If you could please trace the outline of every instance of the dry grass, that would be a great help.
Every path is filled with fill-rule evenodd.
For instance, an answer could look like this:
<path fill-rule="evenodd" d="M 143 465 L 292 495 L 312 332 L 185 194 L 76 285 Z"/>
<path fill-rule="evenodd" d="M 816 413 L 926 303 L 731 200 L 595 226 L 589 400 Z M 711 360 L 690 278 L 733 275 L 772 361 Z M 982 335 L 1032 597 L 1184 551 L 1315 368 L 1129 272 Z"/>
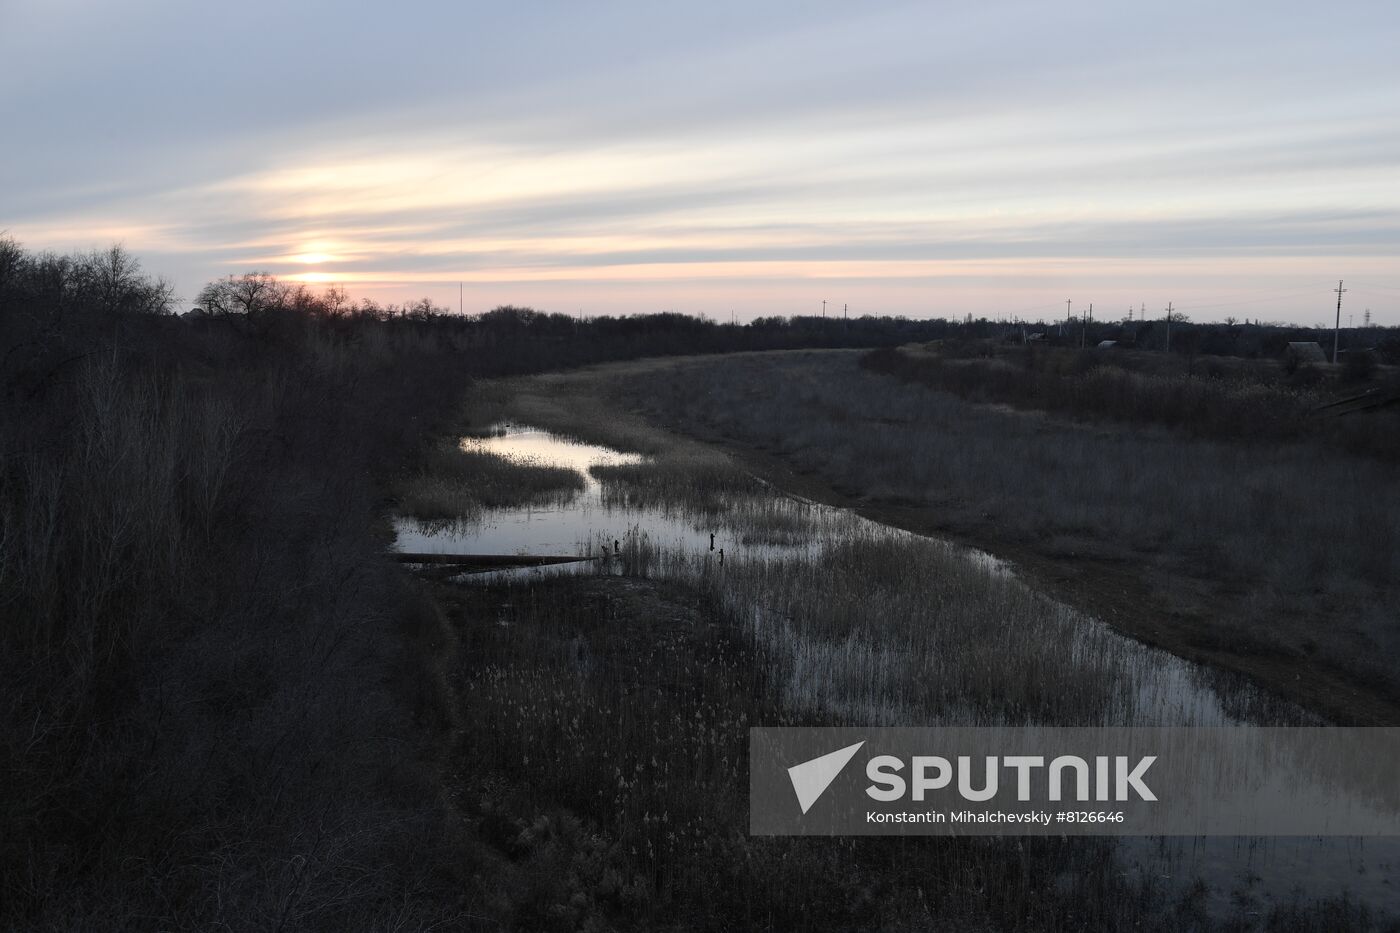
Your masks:
<path fill-rule="evenodd" d="M 539 505 L 567 499 L 585 487 L 584 477 L 575 470 L 542 464 L 512 461 L 484 451 L 467 450 L 456 444 L 438 444 L 426 455 L 419 471 L 398 483 L 396 490 L 400 512 L 424 520 L 449 521 L 474 515 L 484 508 L 531 503 Z"/>
<path fill-rule="evenodd" d="M 493 913 L 520 927 L 849 928 L 921 929 L 940 924 L 980 929 L 1111 928 L 1208 929 L 1197 889 L 1162 889 L 1152 876 L 1126 874 L 1106 843 L 1095 840 L 869 840 L 753 839 L 744 835 L 745 734 L 748 724 L 1184 722 L 1182 710 L 1154 705 L 1143 685 L 1168 659 L 1146 653 L 1033 592 L 996 566 L 929 539 L 873 532 L 855 518 L 773 495 L 726 458 L 619 416 L 595 422 L 598 401 L 573 390 L 531 410 L 551 412 L 551 428 L 595 443 L 629 437 L 653 458 L 651 463 L 594 472 L 620 501 L 706 516 L 726 527 L 806 545 L 802 555 L 716 555 L 660 545 L 640 526 L 621 534 L 622 552 L 586 575 L 444 586 L 439 595 L 459 623 L 465 759 L 460 773 L 468 809 L 504 861 L 495 871 Z M 1299 929 L 1333 914 L 1359 930 L 1370 922 L 1364 911 L 1344 902 L 1330 915 L 1297 905 L 1280 922 Z M 1258 697 L 1218 673 L 1210 683 L 1241 712 Z M 531 420 L 496 386 L 500 402 L 491 417 Z M 1157 690 L 1207 689 L 1188 675 Z M 1247 711 L 1264 719 L 1279 711 L 1261 706 Z M 532 381 L 519 384 L 527 398 L 540 388 Z M 571 405 L 585 415 L 570 423 Z"/>
<path fill-rule="evenodd" d="M 1400 626 L 1391 599 L 1400 574 L 1400 487 L 1389 467 L 1312 444 L 1248 445 L 1189 438 L 1162 429 L 1073 424 L 965 402 L 940 392 L 862 371 L 853 353 L 747 357 L 676 364 L 677 372 L 632 374 L 617 382 L 617 392 L 670 423 L 690 424 L 781 452 L 837 487 L 881 501 L 934 508 L 950 528 L 994 528 L 1000 538 L 1066 554 L 1120 555 L 1153 572 L 1161 597 L 1190 613 L 1190 591 L 1173 581 L 1205 580 L 1234 605 L 1238 621 L 1227 637 L 1319 657 L 1369 679 L 1396 687 L 1393 659 L 1400 651 Z M 1323 632 L 1313 627 L 1320 617 L 1333 620 Z"/>
<path fill-rule="evenodd" d="M 703 592 L 672 584 L 611 576 L 443 589 L 441 598 L 463 625 L 462 678 L 470 765 L 462 776 L 468 808 L 504 860 L 493 880 L 498 915 L 517 928 L 813 929 L 928 929 L 1209 928 L 1194 893 L 1178 896 L 1116 869 L 1109 842 L 1091 839 L 855 839 L 759 838 L 747 836 L 747 727 L 752 724 L 811 724 L 834 721 L 832 712 L 794 711 L 785 703 L 784 663 L 772 657 L 764 640 L 745 636 L 745 623 Z"/>
<path fill-rule="evenodd" d="M 640 508 L 678 506 L 721 509 L 724 498 L 757 495 L 764 488 L 756 479 L 740 471 L 725 459 L 682 452 L 661 454 L 643 463 L 596 466 L 589 471 L 603 485 L 604 493 L 621 507 Z"/>
<path fill-rule="evenodd" d="M 1198 361 L 1166 358 L 1166 354 L 1116 350 L 1088 350 L 936 341 L 925 346 L 876 350 L 862 357 L 862 366 L 915 383 L 941 389 L 971 400 L 996 402 L 1075 418 L 1167 427 L 1194 437 L 1261 443 L 1314 442 L 1393 462 L 1400 457 L 1400 414 L 1379 411 L 1364 418 L 1317 418 L 1311 413 L 1323 403 L 1395 382 L 1395 372 L 1378 373 L 1380 379 L 1347 380 L 1344 373 L 1310 367 L 1295 369 L 1270 360 L 1243 360 L 1214 357 Z"/>

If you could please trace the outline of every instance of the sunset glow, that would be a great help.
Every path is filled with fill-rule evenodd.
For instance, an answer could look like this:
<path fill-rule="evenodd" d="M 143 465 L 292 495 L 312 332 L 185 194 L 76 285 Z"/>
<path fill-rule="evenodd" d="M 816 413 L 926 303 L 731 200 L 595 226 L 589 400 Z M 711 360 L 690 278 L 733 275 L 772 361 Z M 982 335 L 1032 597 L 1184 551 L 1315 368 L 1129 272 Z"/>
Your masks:
<path fill-rule="evenodd" d="M 388 301 L 427 297 L 472 311 L 508 303 L 596 313 L 680 309 L 727 315 L 811 313 L 826 298 L 864 313 L 1012 315 L 1073 300 L 1112 307 L 1175 305 L 1205 318 L 1232 301 L 1268 317 L 1308 322 L 1324 318 L 1329 287 L 1344 275 L 1381 320 L 1400 307 L 1400 61 L 1388 43 L 1396 13 L 1367 4 L 1367 31 L 1299 5 L 1266 16 L 1190 3 L 1134 17 L 1102 5 L 997 5 L 995 31 L 982 30 L 992 11 L 858 10 L 827 6 L 659 15 L 619 4 L 603 12 L 561 6 L 544 18 L 455 6 L 352 26 L 316 3 L 297 6 L 283 35 L 265 38 L 258 61 L 237 63 L 198 42 L 166 45 L 161 20 L 180 15 L 175 3 L 143 2 L 132 12 L 147 47 L 114 52 L 101 43 L 102 12 L 25 0 L 15 29 L 0 31 L 0 52 L 33 81 L 8 84 L 5 124 L 43 142 L 0 171 L 0 226 L 34 248 L 75 249 L 121 241 L 192 296 L 210 278 L 257 269 L 309 283 L 336 281 Z M 73 145 L 78 122 L 95 133 L 117 116 L 104 110 L 57 122 L 31 98 L 100 79 L 139 88 L 149 101 L 110 148 Z M 248 67 L 309 95 L 308 107 L 253 112 L 226 92 L 223 77 Z M 324 69 L 316 55 L 282 53 L 314 38 L 347 53 L 372 43 L 379 66 Z M 78 74 L 48 68 L 60 41 Z M 498 60 L 496 47 L 537 49 L 519 61 Z M 220 115 L 237 112 L 239 133 L 228 135 Z M 201 130 L 175 133 L 167 125 L 189 119 Z M 1190 35 L 1187 55 L 1171 35 Z M 1329 64 L 1344 47 L 1346 68 Z"/>

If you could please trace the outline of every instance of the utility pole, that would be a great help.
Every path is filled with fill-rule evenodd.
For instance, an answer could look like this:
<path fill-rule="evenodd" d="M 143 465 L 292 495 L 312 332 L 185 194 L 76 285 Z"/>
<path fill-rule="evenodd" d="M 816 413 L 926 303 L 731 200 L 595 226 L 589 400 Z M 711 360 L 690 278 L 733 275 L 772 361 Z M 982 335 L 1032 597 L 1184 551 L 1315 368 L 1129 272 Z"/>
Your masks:
<path fill-rule="evenodd" d="M 1172 304 L 1170 301 L 1166 310 L 1166 352 L 1170 353 L 1170 327 L 1172 316 Z"/>
<path fill-rule="evenodd" d="M 1348 291 L 1342 287 L 1344 280 L 1339 280 L 1338 287 L 1334 290 L 1337 294 L 1336 317 L 1334 332 L 1334 349 L 1332 361 L 1335 365 L 1338 361 L 1340 321 L 1340 310 L 1343 293 Z"/>
<path fill-rule="evenodd" d="M 464 308 L 463 283 L 459 281 L 459 316 L 462 316 Z"/>
<path fill-rule="evenodd" d="M 824 299 L 822 302 L 822 317 L 825 318 L 826 316 L 826 310 L 827 300 Z"/>

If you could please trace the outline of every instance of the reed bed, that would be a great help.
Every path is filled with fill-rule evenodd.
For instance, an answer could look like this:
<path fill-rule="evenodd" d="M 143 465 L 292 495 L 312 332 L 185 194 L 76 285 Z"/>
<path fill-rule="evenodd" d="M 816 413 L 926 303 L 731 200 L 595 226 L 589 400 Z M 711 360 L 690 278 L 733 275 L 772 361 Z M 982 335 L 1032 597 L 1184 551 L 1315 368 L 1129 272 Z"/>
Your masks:
<path fill-rule="evenodd" d="M 483 451 L 466 450 L 459 445 L 442 444 L 432 448 L 418 472 L 400 481 L 396 490 L 400 510 L 405 514 L 427 521 L 447 521 L 476 515 L 484 508 L 524 504 L 542 505 L 557 501 L 565 501 L 585 488 L 585 479 L 577 470 L 537 463 L 514 461 Z"/>
<path fill-rule="evenodd" d="M 730 486 L 743 492 L 699 492 L 692 498 L 686 498 L 684 485 L 667 488 L 640 483 L 635 486 L 608 467 L 599 467 L 589 471 L 602 481 L 601 502 L 608 509 L 653 511 L 665 516 L 686 521 L 698 529 L 708 529 L 721 532 L 747 546 L 797 546 L 811 540 L 810 504 L 778 496 L 747 475 L 737 475 Z M 631 469 L 620 475 L 646 475 L 643 467 Z"/>
<path fill-rule="evenodd" d="M 943 925 L 967 929 L 1126 928 L 1209 929 L 1198 891 L 1168 892 L 1154 874 L 1125 871 L 1116 863 L 1111 842 L 1094 839 L 852 839 L 760 838 L 747 836 L 747 730 L 750 725 L 804 725 L 832 721 L 828 713 L 792 709 L 777 678 L 783 666 L 745 624 L 701 588 L 616 574 L 456 587 L 444 596 L 462 625 L 463 748 L 471 751 L 462 775 L 467 811 L 508 860 L 497 875 L 498 911 L 516 928 L 853 929 L 917 930 Z M 638 535 L 628 572 L 667 571 L 666 560 Z"/>

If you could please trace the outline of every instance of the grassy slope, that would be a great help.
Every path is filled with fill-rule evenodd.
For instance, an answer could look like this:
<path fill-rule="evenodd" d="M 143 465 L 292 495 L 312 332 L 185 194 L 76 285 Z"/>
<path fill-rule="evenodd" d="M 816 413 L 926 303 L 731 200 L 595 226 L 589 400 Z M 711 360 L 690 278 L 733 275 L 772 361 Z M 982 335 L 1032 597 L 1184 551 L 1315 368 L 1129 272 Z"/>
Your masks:
<path fill-rule="evenodd" d="M 1246 445 L 1185 437 L 1162 429 L 1066 422 L 1033 413 L 977 404 L 861 370 L 854 353 L 801 352 L 616 366 L 573 378 L 611 392 L 666 424 L 727 446 L 769 478 L 812 497 L 855 506 L 872 517 L 918 531 L 950 535 L 1015 561 L 1040 585 L 1096 612 L 1123 631 L 1196 659 L 1236 670 L 1343 722 L 1400 723 L 1392 660 L 1400 646 L 1392 600 L 1400 554 L 1400 491 L 1386 466 L 1307 444 Z"/>
<path fill-rule="evenodd" d="M 1208 929 L 1198 890 L 1163 890 L 1154 879 L 1126 878 L 1100 841 L 1091 839 L 756 839 L 744 833 L 744 733 L 748 723 L 799 724 L 832 716 L 792 696 L 780 649 L 756 637 L 709 591 L 643 578 L 645 566 L 630 563 L 622 576 L 589 576 L 470 586 L 439 585 L 436 597 L 462 644 L 450 678 L 462 709 L 455 794 L 472 833 L 493 853 L 473 882 L 478 911 L 509 929 L 930 929 Z M 652 453 L 665 476 L 706 482 L 735 468 L 733 457 L 617 410 L 595 394 L 605 384 L 596 372 L 553 375 L 477 387 L 467 426 L 508 416 L 594 441 Z M 861 574 L 879 571 L 880 554 L 851 555 L 800 579 L 769 581 L 794 592 L 817 626 L 841 625 L 866 610 Z M 1263 911 L 1269 929 L 1368 929 L 1366 911 L 1340 902 Z M 1013 670 L 1031 696 L 987 695 L 987 707 L 1045 705 L 1036 715 L 1075 715 L 1063 685 Z M 1236 904 L 1240 930 L 1258 925 L 1246 912 L 1259 906 L 1245 897 Z M 978 650 L 975 610 L 957 656 Z M 670 368 L 643 361 L 625 371 L 666 375 Z M 903 594 L 909 568 L 887 569 Z M 839 695 L 841 686 L 820 678 L 807 685 Z M 936 595 L 942 574 L 920 582 Z M 827 585 L 847 594 L 845 601 L 828 599 Z"/>

